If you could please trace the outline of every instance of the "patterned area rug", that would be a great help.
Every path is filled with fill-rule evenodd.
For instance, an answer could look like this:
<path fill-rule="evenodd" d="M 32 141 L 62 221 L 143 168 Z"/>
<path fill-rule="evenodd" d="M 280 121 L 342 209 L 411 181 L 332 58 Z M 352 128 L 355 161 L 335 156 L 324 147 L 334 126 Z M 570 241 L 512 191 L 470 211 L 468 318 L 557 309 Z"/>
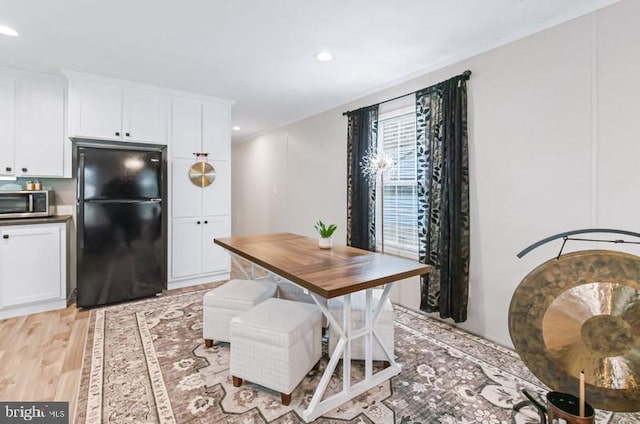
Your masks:
<path fill-rule="evenodd" d="M 205 350 L 202 339 L 202 297 L 205 291 L 201 291 L 92 310 L 84 360 L 77 415 L 77 423 L 303 423 L 300 412 L 306 408 L 328 360 L 325 356 L 318 371 L 312 371 L 293 393 L 291 405 L 281 406 L 279 394 L 246 382 L 239 388 L 234 388 L 228 373 L 229 345 L 224 343 Z M 539 420 L 533 408 L 527 407 L 517 413 L 512 410 L 513 404 L 523 399 L 521 388 L 543 396 L 545 388 L 528 370 L 514 352 L 402 307 L 396 307 L 396 356 L 403 369 L 401 374 L 319 418 L 315 423 L 490 424 L 510 423 L 537 424 Z M 596 423 L 619 424 L 640 423 L 640 414 L 615 414 L 599 411 Z M 330 384 L 332 390 L 340 389 L 342 383 L 336 374 Z M 356 362 L 356 373 L 364 368 Z"/>

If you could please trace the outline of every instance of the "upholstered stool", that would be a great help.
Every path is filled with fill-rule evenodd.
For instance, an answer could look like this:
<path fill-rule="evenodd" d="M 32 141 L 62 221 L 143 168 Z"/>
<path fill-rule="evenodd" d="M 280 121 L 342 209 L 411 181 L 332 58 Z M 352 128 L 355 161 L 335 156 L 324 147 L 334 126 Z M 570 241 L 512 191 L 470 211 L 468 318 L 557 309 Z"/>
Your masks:
<path fill-rule="evenodd" d="M 230 323 L 232 318 L 246 311 L 267 299 L 275 296 L 277 288 L 275 283 L 267 281 L 239 280 L 234 279 L 207 292 L 203 299 L 203 337 L 207 348 L 212 346 L 215 341 L 230 342 Z"/>
<path fill-rule="evenodd" d="M 277 294 L 278 298 L 300 302 L 310 303 L 316 305 L 314 299 L 299 286 L 287 280 L 281 280 L 277 282 L 278 287 Z M 327 328 L 328 322 L 323 313 L 322 318 L 322 326 Z M 327 304 L 327 300 L 320 296 L 318 300 L 326 306 Z"/>
<path fill-rule="evenodd" d="M 387 298 L 375 328 L 383 344 L 391 355 L 393 355 L 394 347 L 394 328 L 393 324 L 394 316 L 394 311 L 390 300 Z M 360 291 L 351 295 L 351 331 L 364 327 L 365 323 L 365 291 Z M 331 298 L 328 303 L 330 312 L 337 322 L 342 325 L 343 319 L 343 297 Z M 364 335 L 351 342 L 351 358 L 359 360 L 365 359 Z M 388 359 L 374 337 L 372 356 L 373 360 L 388 361 Z M 330 328 L 329 331 L 329 354 L 333 352 L 339 339 L 339 335 Z M 372 305 L 377 305 L 382 294 L 382 290 L 373 290 L 372 297 Z"/>
<path fill-rule="evenodd" d="M 317 306 L 305 303 L 273 298 L 265 301 L 231 320 L 231 329 L 230 373 L 233 378 L 233 384 L 237 387 L 241 385 L 243 379 L 266 387 L 281 393 L 282 404 L 287 405 L 291 402 L 291 393 L 310 370 L 314 368 L 321 358 L 321 312 Z"/>

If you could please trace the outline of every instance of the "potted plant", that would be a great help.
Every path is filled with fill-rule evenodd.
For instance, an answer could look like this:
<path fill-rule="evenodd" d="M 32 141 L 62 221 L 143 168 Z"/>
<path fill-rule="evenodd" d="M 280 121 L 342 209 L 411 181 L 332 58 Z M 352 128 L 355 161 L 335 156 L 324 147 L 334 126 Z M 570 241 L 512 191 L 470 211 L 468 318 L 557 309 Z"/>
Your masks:
<path fill-rule="evenodd" d="M 332 235 L 338 227 L 334 224 L 327 226 L 320 220 L 315 224 L 315 228 L 318 232 L 320 236 L 319 242 L 318 244 L 321 249 L 330 249 L 332 246 Z"/>

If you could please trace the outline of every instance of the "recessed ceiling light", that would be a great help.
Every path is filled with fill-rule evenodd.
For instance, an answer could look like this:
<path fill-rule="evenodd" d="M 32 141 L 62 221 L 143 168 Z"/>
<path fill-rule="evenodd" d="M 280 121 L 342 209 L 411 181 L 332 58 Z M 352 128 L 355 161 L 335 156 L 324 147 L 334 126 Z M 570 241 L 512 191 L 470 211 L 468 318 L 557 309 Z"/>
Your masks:
<path fill-rule="evenodd" d="M 326 51 L 323 51 L 315 54 L 315 58 L 320 61 L 328 61 L 332 60 L 332 55 L 330 52 Z"/>
<path fill-rule="evenodd" d="M 238 126 L 234 126 L 231 128 L 235 131 L 239 131 L 241 128 Z"/>
<path fill-rule="evenodd" d="M 3 34 L 9 36 L 14 36 L 12 37 L 18 36 L 18 33 L 13 28 L 6 26 L 0 25 L 0 34 Z"/>

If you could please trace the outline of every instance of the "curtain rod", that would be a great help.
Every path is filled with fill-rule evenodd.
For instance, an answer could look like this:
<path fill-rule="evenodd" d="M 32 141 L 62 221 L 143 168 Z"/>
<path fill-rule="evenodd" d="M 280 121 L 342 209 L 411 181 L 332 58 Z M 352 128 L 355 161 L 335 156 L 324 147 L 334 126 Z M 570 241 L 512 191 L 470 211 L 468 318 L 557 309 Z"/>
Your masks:
<path fill-rule="evenodd" d="M 461 74 L 457 76 L 453 77 L 441 82 L 445 82 L 450 80 L 459 79 L 468 80 L 470 77 L 472 73 L 470 70 L 466 70 Z M 424 89 L 420 89 L 412 92 L 395 97 L 378 103 L 376 104 L 378 105 L 396 100 L 401 98 L 415 93 L 418 91 L 420 91 Z M 344 116 L 348 115 L 349 113 L 354 111 L 346 111 L 341 114 Z M 367 106 L 365 107 L 370 107 L 374 105 L 369 105 L 371 106 Z M 435 85 L 439 84 L 438 82 L 437 84 L 433 84 Z"/>

